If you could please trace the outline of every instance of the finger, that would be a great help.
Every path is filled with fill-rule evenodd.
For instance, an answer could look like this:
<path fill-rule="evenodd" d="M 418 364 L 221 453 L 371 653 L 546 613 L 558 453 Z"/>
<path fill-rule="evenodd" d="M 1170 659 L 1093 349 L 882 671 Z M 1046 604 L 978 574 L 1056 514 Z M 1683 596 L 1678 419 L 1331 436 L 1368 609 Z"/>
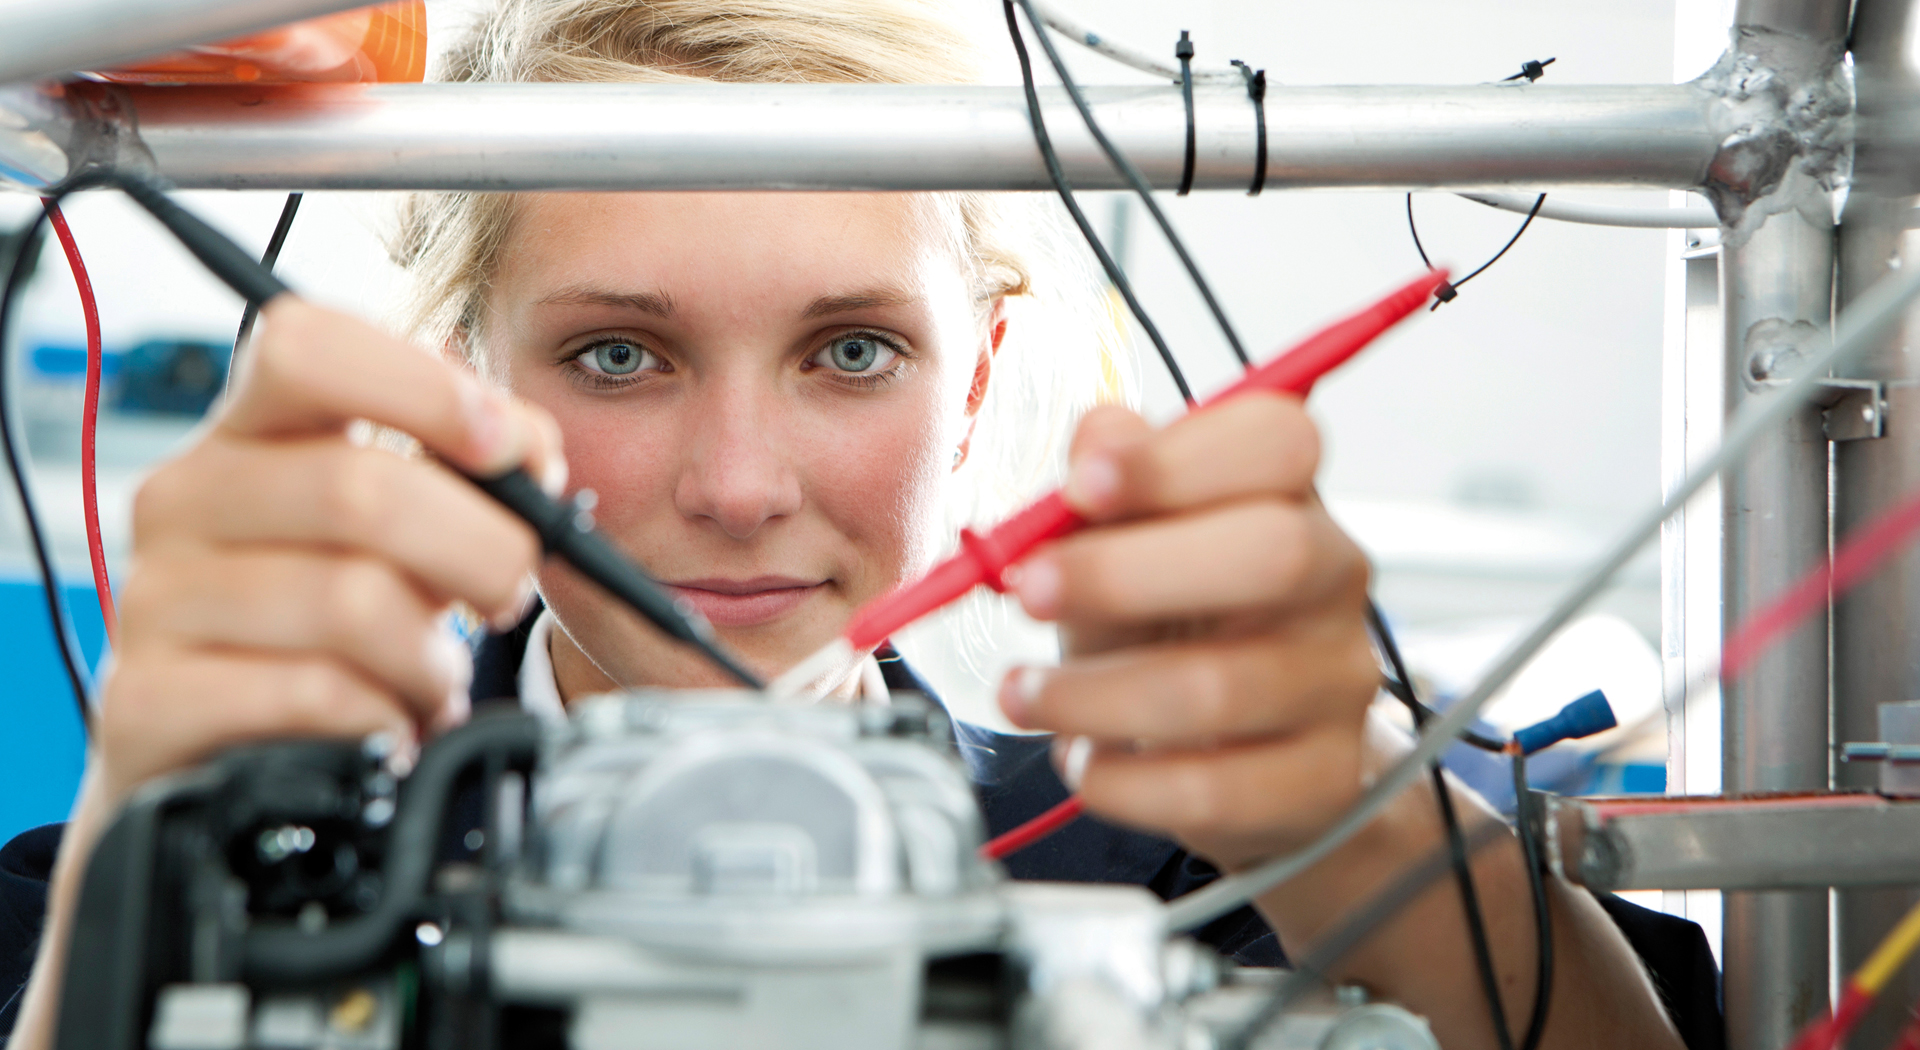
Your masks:
<path fill-rule="evenodd" d="M 536 408 L 512 402 L 468 371 L 346 315 L 281 295 L 262 308 L 259 329 L 233 398 L 217 422 L 225 432 L 252 438 L 338 433 L 360 418 L 407 433 L 463 471 L 491 476 L 522 464 L 551 486 L 556 479 L 545 476 L 551 463 L 535 456 L 558 448 L 541 448 Z"/>
<path fill-rule="evenodd" d="M 441 624 L 440 611 L 390 566 L 370 558 L 284 549 L 251 548 L 235 553 L 208 553 L 155 559 L 129 580 L 120 600 L 129 658 L 158 643 L 183 648 L 264 650 L 331 657 L 402 701 L 416 720 L 429 725 L 459 706 L 472 675 L 469 651 Z"/>
<path fill-rule="evenodd" d="M 284 737 L 352 738 L 388 732 L 404 743 L 417 739 L 417 729 L 403 704 L 341 665 L 324 657 L 283 658 L 231 652 L 173 651 L 120 662 L 104 685 L 98 723 L 100 743 L 110 762 L 110 775 L 123 790 L 162 772 L 201 760 L 222 749 L 241 743 Z"/>
<path fill-rule="evenodd" d="M 1038 619 L 1114 623 L 1232 614 L 1258 610 L 1284 614 L 1340 595 L 1356 601 L 1364 596 L 1368 568 L 1359 550 L 1317 505 L 1265 500 L 1234 504 L 1202 513 L 1088 530 L 1047 547 L 1008 571 L 1009 582 L 1027 612 Z"/>
<path fill-rule="evenodd" d="M 1150 424 L 1136 412 L 1119 405 L 1099 405 L 1089 410 L 1076 426 L 1069 447 L 1069 463 L 1088 455 L 1101 454 L 1113 455 L 1148 440 L 1154 432 Z"/>
<path fill-rule="evenodd" d="M 1198 751 L 1158 751 L 1138 753 L 1097 748 L 1086 762 L 1078 788 L 1089 810 L 1121 823 L 1193 841 L 1258 838 L 1286 843 L 1315 833 L 1349 807 L 1362 788 L 1360 736 L 1347 727 L 1330 727 L 1279 740 Z"/>
<path fill-rule="evenodd" d="M 224 440 L 207 442 L 156 472 L 136 493 L 133 518 L 136 553 L 183 541 L 192 544 L 301 543 L 334 546 L 382 558 L 415 577 L 437 598 L 464 600 L 489 617 L 508 615 L 516 607 L 541 553 L 533 530 L 471 484 L 436 463 L 329 440 L 271 443 Z"/>
<path fill-rule="evenodd" d="M 1071 661 L 1057 668 L 1018 668 L 1005 677 L 999 694 L 1002 710 L 1017 726 L 1111 741 L 1145 741 L 1157 746 L 1202 746 L 1218 741 L 1297 733 L 1324 721 L 1359 725 L 1376 690 L 1379 674 L 1365 632 L 1346 618 L 1316 617 L 1255 638 L 1134 648 Z"/>
<path fill-rule="evenodd" d="M 1091 520 L 1102 521 L 1189 509 L 1251 496 L 1278 496 L 1299 500 L 1308 497 L 1320 455 L 1318 432 L 1298 397 L 1250 393 L 1183 418 L 1157 433 L 1124 435 L 1116 423 L 1106 422 L 1085 442 L 1086 450 L 1073 459 L 1066 488 L 1067 501 Z"/>

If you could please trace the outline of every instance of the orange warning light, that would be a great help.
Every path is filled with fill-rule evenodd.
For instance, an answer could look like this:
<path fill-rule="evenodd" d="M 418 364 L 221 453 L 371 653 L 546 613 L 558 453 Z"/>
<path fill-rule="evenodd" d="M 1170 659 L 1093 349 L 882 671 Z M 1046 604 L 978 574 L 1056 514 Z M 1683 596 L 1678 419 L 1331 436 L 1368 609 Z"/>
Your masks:
<path fill-rule="evenodd" d="M 425 0 L 402 0 L 299 22 L 228 41 L 196 47 L 113 70 L 85 73 L 91 79 L 124 84 L 229 84 L 418 82 L 424 80 L 426 60 L 426 27 Z"/>

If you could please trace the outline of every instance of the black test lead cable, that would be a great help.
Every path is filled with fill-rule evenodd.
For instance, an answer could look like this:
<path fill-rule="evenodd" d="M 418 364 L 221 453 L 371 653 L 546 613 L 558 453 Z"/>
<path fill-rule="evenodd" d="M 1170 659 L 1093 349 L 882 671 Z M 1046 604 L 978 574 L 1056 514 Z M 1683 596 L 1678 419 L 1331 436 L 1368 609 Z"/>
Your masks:
<path fill-rule="evenodd" d="M 303 199 L 303 193 L 297 191 L 289 193 L 259 263 L 270 272 L 274 270 Z M 227 385 L 231 386 L 233 369 L 237 364 L 238 356 L 248 340 L 257 317 L 259 305 L 248 299 L 243 309 L 242 319 L 237 332 L 229 362 Z"/>
<path fill-rule="evenodd" d="M 1028 51 L 1014 10 L 1014 0 L 1002 0 L 1009 31 L 1019 62 L 1031 123 L 1037 146 L 1054 187 L 1107 276 L 1156 349 L 1181 396 L 1188 405 L 1195 404 L 1195 398 L 1168 345 L 1135 293 L 1124 271 L 1111 256 L 1080 207 L 1055 151 L 1042 114 Z"/>
<path fill-rule="evenodd" d="M 1024 78 L 1031 84 L 1023 40 L 1009 7 L 1016 2 L 1024 12 L 1052 66 L 1079 113 L 1083 122 L 1116 171 L 1120 173 L 1143 203 L 1182 263 L 1191 281 L 1203 299 L 1236 358 L 1243 367 L 1251 367 L 1251 362 L 1240 339 L 1195 261 L 1156 201 L 1151 187 L 1135 165 L 1112 142 L 1099 125 L 1081 89 L 1072 77 L 1054 44 L 1044 20 L 1037 16 L 1030 0 L 1004 0 L 1009 6 L 1008 19 L 1021 60 Z M 1189 74 L 1184 80 L 1188 110 L 1191 114 L 1191 78 Z M 1038 103 L 1029 87 L 1029 103 L 1037 115 Z M 1188 156 L 1192 153 L 1192 128 L 1189 124 Z"/>
<path fill-rule="evenodd" d="M 43 207 L 21 232 L 10 265 L 4 289 L 0 291 L 0 437 L 42 581 L 49 620 L 75 702 L 83 736 L 91 736 L 90 676 L 59 587 L 58 577 L 33 498 L 20 448 L 16 443 L 10 404 L 10 369 L 6 354 L 12 314 L 20 294 L 38 261 L 38 239 L 47 215 Z"/>
<path fill-rule="evenodd" d="M 586 505 L 564 504 L 550 498 L 524 469 L 517 467 L 496 477 L 468 479 L 535 528 L 547 553 L 557 555 L 665 633 L 696 649 L 747 688 L 763 689 L 761 680 L 721 648 L 710 625 L 698 612 L 675 601 L 596 529 Z M 258 307 L 291 289 L 234 243 L 175 202 L 144 178 L 121 173 L 112 177 L 114 183 L 163 224 L 189 251 L 242 297 Z"/>

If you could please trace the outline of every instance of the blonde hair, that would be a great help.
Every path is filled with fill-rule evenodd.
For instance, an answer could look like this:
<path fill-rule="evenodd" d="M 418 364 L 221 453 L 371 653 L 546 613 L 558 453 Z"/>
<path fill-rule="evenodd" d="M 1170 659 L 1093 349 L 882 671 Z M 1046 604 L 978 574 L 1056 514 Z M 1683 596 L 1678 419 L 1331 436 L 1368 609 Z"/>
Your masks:
<path fill-rule="evenodd" d="M 796 82 L 965 83 L 979 80 L 979 51 L 936 0 L 500 0 L 442 60 L 435 79 L 462 82 Z M 1057 478 L 1070 425 L 1096 401 L 1130 400 L 1132 369 L 1122 366 L 1116 329 L 1094 269 L 1053 198 L 1034 194 L 928 193 L 949 229 L 981 308 L 1004 298 L 1011 318 L 968 454 L 941 524 L 950 538 L 959 526 L 996 518 Z M 514 220 L 511 194 L 421 193 L 406 199 L 391 251 L 415 278 L 404 326 L 429 345 L 458 347 L 479 368 L 484 309 L 495 262 Z"/>

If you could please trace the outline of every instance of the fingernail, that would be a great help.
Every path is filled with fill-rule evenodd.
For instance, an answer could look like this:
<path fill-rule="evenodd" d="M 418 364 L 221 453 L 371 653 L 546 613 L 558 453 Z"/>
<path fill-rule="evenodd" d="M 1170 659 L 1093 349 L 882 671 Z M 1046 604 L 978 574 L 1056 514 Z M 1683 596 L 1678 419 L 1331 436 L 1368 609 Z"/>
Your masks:
<path fill-rule="evenodd" d="M 489 472 L 511 465 L 513 422 L 506 402 L 477 379 L 463 375 L 460 384 L 460 397 L 467 424 L 470 444 L 478 469 Z"/>
<path fill-rule="evenodd" d="M 503 632 L 511 629 L 524 619 L 531 608 L 535 592 L 535 579 L 530 575 L 521 579 L 517 588 L 516 593 L 509 606 L 490 620 L 489 625 L 495 632 Z"/>
<path fill-rule="evenodd" d="M 1118 465 L 1108 455 L 1090 454 L 1079 459 L 1071 468 L 1066 487 L 1066 494 L 1070 503 L 1084 509 L 1096 511 L 1107 509 L 1118 497 L 1121 481 Z"/>
<path fill-rule="evenodd" d="M 999 693 L 999 702 L 1003 712 L 1016 726 L 1028 727 L 1029 717 L 1048 676 L 1044 669 L 1030 666 L 1014 668 L 1004 677 Z"/>
<path fill-rule="evenodd" d="M 1062 781 L 1071 791 L 1078 792 L 1093 753 L 1093 741 L 1085 735 L 1055 739 L 1052 746 L 1052 757 L 1056 770 Z"/>
<path fill-rule="evenodd" d="M 1057 561 L 1051 556 L 1043 554 L 1031 557 L 1007 570 L 1006 579 L 1028 613 L 1037 618 L 1047 619 L 1055 616 L 1060 600 L 1061 574 Z"/>

